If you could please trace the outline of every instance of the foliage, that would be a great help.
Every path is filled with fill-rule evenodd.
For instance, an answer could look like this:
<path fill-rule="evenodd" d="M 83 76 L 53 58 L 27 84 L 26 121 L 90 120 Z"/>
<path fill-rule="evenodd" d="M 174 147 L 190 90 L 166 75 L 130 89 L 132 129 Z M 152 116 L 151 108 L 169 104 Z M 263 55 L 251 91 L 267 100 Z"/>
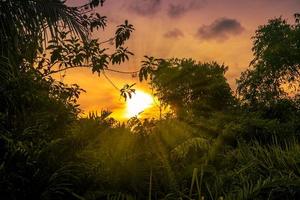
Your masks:
<path fill-rule="evenodd" d="M 130 84 L 132 85 L 125 84 L 124 86 L 120 91 L 122 98 L 123 96 L 126 102 L 127 99 L 132 97 L 132 93 L 135 93 L 135 89 L 131 88 L 136 84 Z"/>
<path fill-rule="evenodd" d="M 148 78 L 148 76 L 150 76 L 150 80 L 152 80 L 152 77 L 154 72 L 157 68 L 159 64 L 160 60 L 161 62 L 162 60 L 157 59 L 153 57 L 144 56 L 146 60 L 142 61 L 142 65 L 139 74 L 139 79 L 140 81 L 147 80 Z"/>
<path fill-rule="evenodd" d="M 0 70 L 1 79 L 0 94 L 1 103 L 0 112 L 1 121 L 0 132 L 1 155 L 0 160 L 0 197 L 6 199 L 83 199 L 80 195 L 82 186 L 87 176 L 88 166 L 81 163 L 77 155 L 89 142 L 71 134 L 70 129 L 77 121 L 80 110 L 77 104 L 78 95 L 84 91 L 76 84 L 69 86 L 57 81 L 50 76 L 57 70 L 64 70 L 68 67 L 81 64 L 85 61 L 94 63 L 88 63 L 93 70 L 99 72 L 104 68 L 103 57 L 97 57 L 101 51 L 97 40 L 89 40 L 89 32 L 96 28 L 105 28 L 107 18 L 91 11 L 104 1 L 93 0 L 81 7 L 69 7 L 62 1 L 51 0 L 47 1 L 33 0 L 23 1 L 15 0 L 13 1 L 1 1 L 0 6 L 1 11 L 0 16 L 1 27 L 0 34 L 1 43 Z M 117 52 L 110 57 L 113 62 L 118 63 L 124 61 L 123 53 L 129 51 L 119 45 Z M 121 40 L 127 40 L 134 27 L 126 22 L 130 29 L 123 26 L 118 27 L 119 31 L 125 29 L 125 35 L 117 36 Z M 107 114 L 103 113 L 101 117 L 95 117 L 95 122 L 101 121 L 101 125 L 111 126 L 116 122 L 104 119 Z M 49 49 L 50 53 L 49 59 L 47 56 Z M 48 42 L 48 48 L 44 47 Z"/>
<path fill-rule="evenodd" d="M 71 199 L 86 200 L 109 199 L 239 199 L 300 199 L 300 189 L 299 95 L 297 90 L 293 96 L 283 89 L 284 84 L 299 84 L 299 15 L 295 15 L 296 23 L 291 25 L 281 18 L 270 20 L 268 24 L 260 27 L 255 35 L 253 51 L 255 58 L 251 64 L 252 68 L 243 73 L 238 83 L 239 98 L 234 96 L 225 78 L 227 67 L 214 62 L 206 63 L 197 62 L 191 59 L 158 59 L 146 56 L 139 73 L 140 81 L 147 80 L 158 98 L 166 105 L 170 105 L 177 115 L 171 116 L 163 116 L 159 119 L 140 119 L 136 117 L 122 123 L 110 117 L 111 111 L 91 112 L 85 117 L 80 116 L 80 111 L 77 100 L 82 91 L 77 84 L 67 85 L 52 78 L 51 75 L 71 68 L 86 67 L 106 77 L 105 72 L 110 70 L 109 64 L 119 64 L 127 60 L 132 53 L 124 46 L 135 28 L 126 20 L 124 24 L 118 26 L 114 36 L 110 39 L 102 42 L 88 37 L 91 30 L 106 28 L 106 17 L 93 12 L 94 8 L 103 4 L 105 0 L 91 0 L 79 7 L 68 7 L 64 1 L 54 0 L 0 1 L 0 39 L 1 44 L 0 73 L 0 199 Z M 122 96 L 127 100 L 135 92 L 134 85 L 126 84 L 120 91 Z M 115 45 L 113 54 L 103 45 L 114 40 Z"/>
<path fill-rule="evenodd" d="M 252 144 L 240 144 L 236 150 L 228 151 L 228 155 L 223 155 L 225 160 L 221 165 L 226 165 L 226 170 L 222 170 L 222 166 L 220 167 L 218 172 L 216 172 L 214 184 L 210 183 L 211 190 L 215 190 L 226 199 L 297 199 L 299 196 L 299 163 L 297 154 L 299 146 L 300 145 L 293 142 L 286 142 L 284 146 L 276 143 L 266 146 L 262 146 L 256 142 Z M 231 165 L 227 162 L 234 162 Z"/>
<path fill-rule="evenodd" d="M 253 50 L 254 58 L 250 64 L 251 68 L 242 73 L 241 77 L 238 81 L 238 91 L 242 97 L 243 100 L 253 105 L 260 104 L 271 105 L 284 98 L 291 98 L 291 92 L 296 100 L 299 95 L 299 68 L 300 54 L 299 45 L 300 27 L 297 15 L 295 15 L 296 19 L 296 23 L 291 25 L 281 18 L 271 19 L 267 25 L 260 26 L 253 38 L 254 42 Z"/>
<path fill-rule="evenodd" d="M 97 4 L 98 0 L 93 0 L 81 7 L 70 7 L 66 5 L 64 1 L 56 0 L 15 0 L 11 1 L 1 1 L 0 8 L 1 11 L 0 18 L 1 27 L 5 27 L 0 29 L 1 55 L 5 56 L 18 53 L 20 57 L 23 56 L 31 61 L 28 56 L 32 59 L 36 56 L 37 50 L 43 48 L 43 41 L 53 38 L 59 38 L 59 33 L 62 28 L 69 30 L 74 34 L 80 37 L 84 40 L 88 38 L 89 29 L 103 27 L 103 20 L 105 19 L 93 13 L 93 11 L 90 15 L 84 14 L 90 12 Z M 29 54 L 26 56 L 23 54 Z"/>
<path fill-rule="evenodd" d="M 151 79 L 151 85 L 156 92 L 159 100 L 171 106 L 178 116 L 186 116 L 183 118 L 198 118 L 195 116 L 204 115 L 206 116 L 213 111 L 218 111 L 226 109 L 233 105 L 233 97 L 229 86 L 224 75 L 227 70 L 226 66 L 218 64 L 214 62 L 210 63 L 198 63 L 191 59 L 180 59 L 158 60 L 148 56 L 148 61 L 144 61 L 140 73 L 140 79 L 147 79 L 148 73 Z"/>
<path fill-rule="evenodd" d="M 116 52 L 110 55 L 106 53 L 108 49 L 101 46 L 97 39 L 90 40 L 82 42 L 76 37 L 70 36 L 69 32 L 60 32 L 60 38 L 58 39 L 50 40 L 47 49 L 50 53 L 51 57 L 47 59 L 47 55 L 44 51 L 43 54 L 38 57 L 37 62 L 37 69 L 43 72 L 44 76 L 48 76 L 52 74 L 67 70 L 67 69 L 81 67 L 91 68 L 93 73 L 96 72 L 100 75 L 101 71 L 103 71 L 108 68 L 110 61 L 113 64 L 119 64 L 129 59 L 128 55 L 134 55 L 125 48 L 121 46 L 117 46 Z"/>

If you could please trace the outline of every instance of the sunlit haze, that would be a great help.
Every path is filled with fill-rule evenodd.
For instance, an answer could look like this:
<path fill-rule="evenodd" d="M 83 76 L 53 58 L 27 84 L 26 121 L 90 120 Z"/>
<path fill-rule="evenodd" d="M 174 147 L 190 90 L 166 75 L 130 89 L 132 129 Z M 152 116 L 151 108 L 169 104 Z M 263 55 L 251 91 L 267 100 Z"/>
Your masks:
<path fill-rule="evenodd" d="M 152 107 L 154 102 L 153 101 L 153 97 L 149 94 L 146 93 L 142 91 L 136 91 L 135 94 L 132 95 L 132 98 L 128 99 L 126 102 L 126 112 L 125 116 L 126 118 L 130 118 L 136 116 L 137 116 L 146 109 L 148 108 L 148 109 Z"/>
<path fill-rule="evenodd" d="M 130 60 L 120 65 L 113 65 L 109 68 L 120 70 L 129 71 L 137 71 L 140 67 L 140 63 L 144 55 L 152 56 L 160 58 L 169 58 L 173 57 L 182 58 L 192 58 L 199 61 L 216 61 L 229 67 L 226 77 L 231 87 L 235 88 L 235 81 L 248 66 L 253 57 L 251 52 L 252 42 L 251 38 L 254 34 L 259 25 L 266 24 L 269 19 L 281 16 L 291 22 L 293 21 L 293 14 L 299 11 L 300 4 L 300 0 L 259 0 L 255 1 L 243 0 L 106 0 L 103 7 L 99 7 L 96 9 L 100 14 L 108 17 L 108 25 L 104 31 L 100 30 L 93 33 L 93 37 L 98 39 L 104 41 L 113 36 L 117 25 L 122 24 L 127 19 L 130 23 L 134 25 L 135 30 L 126 45 L 135 55 L 130 57 Z M 119 91 L 114 89 L 110 83 L 103 76 L 92 75 L 91 70 L 79 69 L 68 71 L 64 81 L 67 83 L 77 83 L 88 92 L 81 95 L 79 101 L 80 106 L 85 113 L 103 109 L 108 109 L 112 111 L 115 118 L 122 118 L 127 110 L 127 104 L 121 101 Z M 115 83 L 118 88 L 122 88 L 124 84 L 129 84 L 136 83 L 136 89 L 145 91 L 149 91 L 147 83 L 140 83 L 139 80 L 128 75 L 106 72 L 110 79 Z M 78 5 L 82 4 L 83 0 L 70 0 L 66 3 L 73 5 Z"/>

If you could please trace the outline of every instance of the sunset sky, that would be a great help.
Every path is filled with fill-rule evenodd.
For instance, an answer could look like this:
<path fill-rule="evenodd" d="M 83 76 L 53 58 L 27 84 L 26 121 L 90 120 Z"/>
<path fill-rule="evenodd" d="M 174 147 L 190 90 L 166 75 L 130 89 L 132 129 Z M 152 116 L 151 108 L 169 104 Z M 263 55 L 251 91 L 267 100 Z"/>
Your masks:
<path fill-rule="evenodd" d="M 117 25 L 123 23 L 126 18 L 136 29 L 131 38 L 126 44 L 135 55 L 131 57 L 129 62 L 111 67 L 119 70 L 130 71 L 138 70 L 144 55 L 152 56 L 162 58 L 169 58 L 173 57 L 184 58 L 193 58 L 199 61 L 215 61 L 230 66 L 226 76 L 233 89 L 235 88 L 235 80 L 239 77 L 240 73 L 248 67 L 249 62 L 252 58 L 251 48 L 252 44 L 251 38 L 259 25 L 267 24 L 268 19 L 281 16 L 293 23 L 293 14 L 300 11 L 300 0 L 106 0 L 103 7 L 96 8 L 99 13 L 108 17 L 108 25 L 105 31 L 101 31 L 93 33 L 93 37 L 103 41 L 109 38 L 113 35 Z M 80 69 L 74 69 L 76 70 L 68 71 L 64 81 L 68 83 L 77 83 L 88 92 L 81 95 L 79 103 L 85 112 L 106 109 L 113 111 L 113 116 L 121 120 L 126 117 L 126 104 L 122 98 L 120 98 L 120 94 L 103 76 L 99 77 L 88 70 Z M 136 89 L 149 92 L 146 84 L 142 84 L 130 76 L 112 73 L 106 73 L 120 89 L 125 84 L 137 83 Z M 81 0 L 68 0 L 67 3 L 71 5 L 79 5 L 87 1 Z M 143 114 L 146 116 L 152 116 L 159 113 L 153 108 Z"/>

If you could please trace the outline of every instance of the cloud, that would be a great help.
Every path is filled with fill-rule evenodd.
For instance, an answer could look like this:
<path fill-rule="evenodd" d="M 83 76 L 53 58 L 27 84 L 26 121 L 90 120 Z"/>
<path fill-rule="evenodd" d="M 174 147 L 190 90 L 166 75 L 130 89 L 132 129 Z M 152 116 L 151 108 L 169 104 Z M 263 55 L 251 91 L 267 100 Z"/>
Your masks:
<path fill-rule="evenodd" d="M 137 14 L 144 16 L 148 16 L 152 15 L 156 13 L 160 10 L 161 6 L 161 0 L 135 0 L 130 2 L 129 9 Z"/>
<path fill-rule="evenodd" d="M 173 18 L 178 17 L 184 14 L 187 10 L 187 9 L 184 5 L 180 4 L 170 4 L 169 6 L 168 15 Z"/>
<path fill-rule="evenodd" d="M 176 18 L 181 16 L 188 12 L 188 11 L 195 10 L 196 10 L 203 7 L 206 3 L 206 0 L 190 0 L 182 1 L 176 0 L 178 1 L 172 1 L 174 2 L 170 3 L 167 11 L 168 15 L 172 18 Z"/>
<path fill-rule="evenodd" d="M 162 10 L 166 11 L 168 15 L 172 18 L 176 18 L 181 16 L 188 12 L 188 11 L 195 10 L 201 8 L 206 4 L 207 0 L 184 0 L 186 1 L 180 0 L 129 0 L 131 1 L 126 1 L 125 5 L 128 9 L 136 14 L 143 16 L 151 16 L 157 13 Z"/>
<path fill-rule="evenodd" d="M 219 18 L 209 25 L 204 25 L 199 28 L 196 35 L 197 38 L 208 40 L 214 39 L 219 41 L 223 41 L 229 38 L 229 36 L 237 35 L 241 34 L 244 30 L 243 26 L 240 23 L 240 22 L 235 19 L 225 18 L 226 17 L 222 18 Z"/>
<path fill-rule="evenodd" d="M 177 39 L 177 38 L 185 36 L 184 35 L 184 33 L 180 30 L 178 28 L 174 28 L 174 29 L 169 31 L 164 34 L 164 37 L 167 38 L 173 38 Z"/>

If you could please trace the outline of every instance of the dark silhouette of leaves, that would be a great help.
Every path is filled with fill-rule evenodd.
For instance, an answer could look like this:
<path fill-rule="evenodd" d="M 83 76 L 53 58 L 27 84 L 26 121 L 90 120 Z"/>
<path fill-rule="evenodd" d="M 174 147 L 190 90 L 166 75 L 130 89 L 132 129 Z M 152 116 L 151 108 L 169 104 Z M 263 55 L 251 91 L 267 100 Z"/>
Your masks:
<path fill-rule="evenodd" d="M 139 74 L 139 79 L 140 81 L 147 80 L 149 75 L 151 80 L 152 78 L 153 72 L 155 71 L 161 60 L 162 59 L 157 59 L 153 57 L 144 56 L 145 60 L 142 61 L 142 65 Z"/>
<path fill-rule="evenodd" d="M 115 43 L 116 47 L 117 48 L 123 45 L 126 40 L 128 40 L 131 34 L 134 29 L 132 24 L 129 24 L 127 20 L 126 19 L 124 24 L 118 26 L 115 34 L 116 35 L 115 39 Z"/>
<path fill-rule="evenodd" d="M 129 97 L 129 99 L 132 98 L 132 95 L 135 94 L 135 89 L 133 89 L 133 86 L 137 84 L 135 83 L 130 85 L 126 84 L 125 84 L 121 90 L 120 89 L 121 95 L 125 100 L 126 101 Z"/>

